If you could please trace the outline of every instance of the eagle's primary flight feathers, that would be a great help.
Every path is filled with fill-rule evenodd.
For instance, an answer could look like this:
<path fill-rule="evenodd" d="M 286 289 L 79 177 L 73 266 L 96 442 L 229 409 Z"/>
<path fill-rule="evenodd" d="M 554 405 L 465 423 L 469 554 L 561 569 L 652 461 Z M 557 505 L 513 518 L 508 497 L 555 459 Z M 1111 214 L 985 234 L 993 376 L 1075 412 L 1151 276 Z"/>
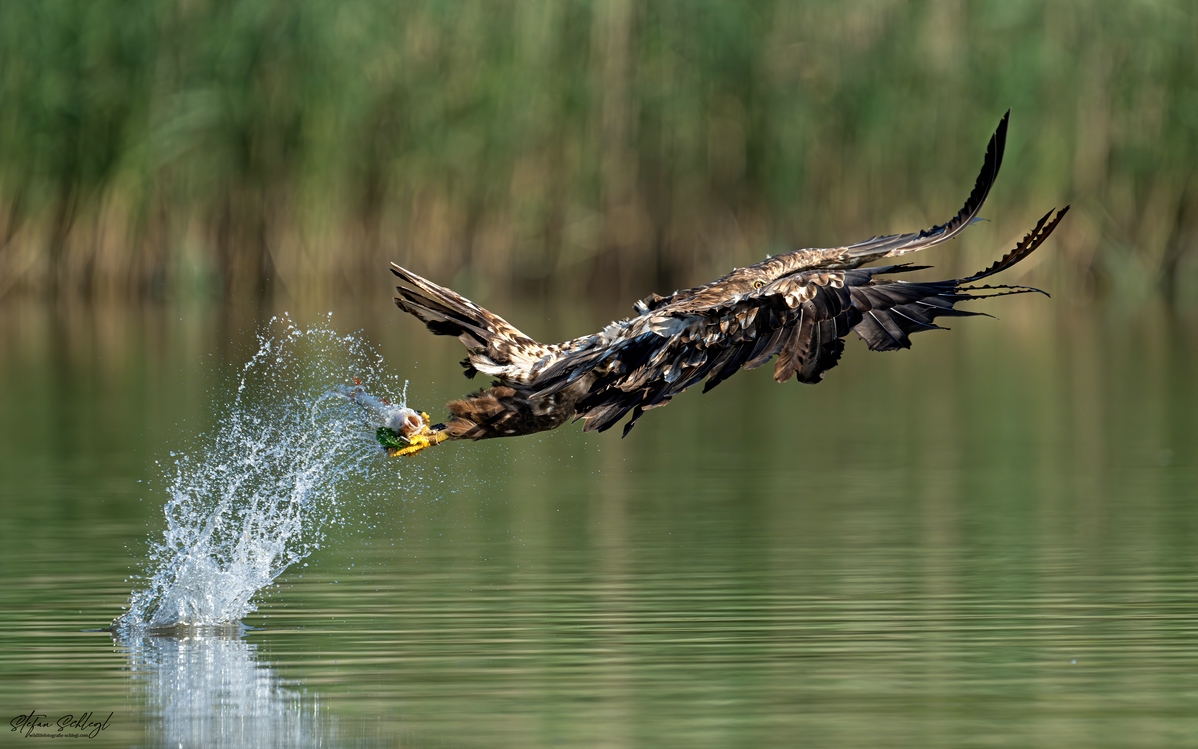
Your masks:
<path fill-rule="evenodd" d="M 468 378 L 480 372 L 494 379 L 492 387 L 448 404 L 452 416 L 446 424 L 429 427 L 405 454 L 447 439 L 476 439 L 527 434 L 557 427 L 569 419 L 584 419 L 586 430 L 606 430 L 630 413 L 625 435 L 646 410 L 664 405 L 675 395 L 705 379 L 704 393 L 741 369 L 754 369 L 774 358 L 774 380 L 816 383 L 838 362 L 848 333 L 854 330 L 873 351 L 909 348 L 911 333 L 937 328 L 936 318 L 981 314 L 955 308 L 957 302 L 1040 290 L 1022 286 L 978 284 L 1020 262 L 1044 242 L 1069 209 L 1046 213 L 1016 247 L 987 269 L 966 278 L 932 282 L 908 282 L 896 276 L 928 267 L 903 264 L 863 268 L 866 263 L 926 249 L 954 238 L 976 220 L 1002 163 L 1009 112 L 990 140 L 981 173 L 964 207 L 949 221 L 917 233 L 881 236 L 839 248 L 798 250 L 773 256 L 755 265 L 737 269 L 711 283 L 661 296 L 653 295 L 634 304 L 637 315 L 611 324 L 598 333 L 557 344 L 540 344 L 490 312 L 459 295 L 394 264 L 391 270 L 399 279 L 397 306 L 420 319 L 434 334 L 458 336 L 469 352 L 464 364 Z"/>

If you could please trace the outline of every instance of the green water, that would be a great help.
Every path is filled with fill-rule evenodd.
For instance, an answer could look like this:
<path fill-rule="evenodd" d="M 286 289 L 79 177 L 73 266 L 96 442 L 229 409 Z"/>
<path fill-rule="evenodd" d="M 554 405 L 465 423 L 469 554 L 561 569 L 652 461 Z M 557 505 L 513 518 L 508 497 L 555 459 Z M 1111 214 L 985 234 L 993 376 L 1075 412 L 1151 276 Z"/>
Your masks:
<path fill-rule="evenodd" d="M 253 334 L 269 313 L 206 308 L 7 305 L 0 312 L 0 709 L 6 722 L 21 713 L 114 713 L 108 728 L 88 746 L 391 745 L 419 747 L 1192 746 L 1198 743 L 1198 344 L 1198 319 L 1158 307 L 1093 307 L 1027 297 L 992 303 L 1001 320 L 957 320 L 951 333 L 922 334 L 911 352 L 870 355 L 855 339 L 842 364 L 818 387 L 773 384 L 766 369 L 740 375 L 703 397 L 696 389 L 644 418 L 630 436 L 582 434 L 577 428 L 511 441 L 440 447 L 414 459 L 392 502 L 353 503 L 306 568 L 292 568 L 265 597 L 243 636 L 117 640 L 95 631 L 121 612 L 149 539 L 162 528 L 163 470 L 212 423 L 231 371 L 253 353 Z M 456 369 L 457 342 L 430 337 L 395 311 L 382 290 L 376 302 L 331 301 L 334 327 L 367 338 L 412 385 L 410 402 L 432 411 L 469 388 Z M 574 335 L 605 323 L 612 313 L 529 306 L 510 317 L 533 335 Z M 3 727 L 0 744 L 38 746 Z"/>

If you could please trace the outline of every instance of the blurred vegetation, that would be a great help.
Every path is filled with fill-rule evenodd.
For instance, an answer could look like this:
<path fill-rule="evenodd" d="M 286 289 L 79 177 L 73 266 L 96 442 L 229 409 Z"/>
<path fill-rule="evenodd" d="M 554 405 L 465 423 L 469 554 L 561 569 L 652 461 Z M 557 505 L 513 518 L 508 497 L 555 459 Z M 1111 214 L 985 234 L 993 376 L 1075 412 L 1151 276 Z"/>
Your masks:
<path fill-rule="evenodd" d="M 373 288 L 392 259 L 450 283 L 490 282 L 525 290 L 668 290 L 787 247 L 833 244 L 946 219 L 966 196 L 991 130 L 1004 110 L 1014 109 L 1006 169 L 974 243 L 946 263 L 986 262 L 1051 206 L 1072 202 L 1076 209 L 1028 277 L 1083 294 L 1142 294 L 1154 289 L 1198 298 L 1198 53 L 1198 6 L 1181 0 L 1033 3 L 1022 0 L 874 0 L 854 3 L 715 0 L 549 0 L 296 3 L 279 0 L 41 1 L 0 3 L 0 294 L 20 292 L 106 296 L 208 293 L 314 296 Z"/>

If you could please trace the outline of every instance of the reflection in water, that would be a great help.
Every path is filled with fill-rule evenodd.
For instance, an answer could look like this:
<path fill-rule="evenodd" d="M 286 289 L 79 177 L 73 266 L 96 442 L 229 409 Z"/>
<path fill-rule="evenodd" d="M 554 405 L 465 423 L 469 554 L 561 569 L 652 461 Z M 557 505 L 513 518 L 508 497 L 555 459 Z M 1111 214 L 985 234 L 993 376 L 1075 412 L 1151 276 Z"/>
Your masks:
<path fill-rule="evenodd" d="M 118 646 L 126 650 L 132 681 L 145 690 L 145 706 L 149 718 L 147 744 L 152 746 L 207 747 L 313 747 L 331 744 L 331 723 L 321 712 L 316 696 L 288 689 L 275 671 L 258 660 L 255 644 L 245 641 L 240 627 L 221 629 L 184 629 L 171 634 L 117 639 Z"/>

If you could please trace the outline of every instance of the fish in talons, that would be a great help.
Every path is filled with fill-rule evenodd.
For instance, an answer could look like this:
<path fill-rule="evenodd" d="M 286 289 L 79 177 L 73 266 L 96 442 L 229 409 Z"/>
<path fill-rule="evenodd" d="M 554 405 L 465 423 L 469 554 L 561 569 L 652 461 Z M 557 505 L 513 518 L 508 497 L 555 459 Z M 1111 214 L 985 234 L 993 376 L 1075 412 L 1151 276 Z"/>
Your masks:
<path fill-rule="evenodd" d="M 390 414 L 385 425 L 377 429 L 376 438 L 387 451 L 388 456 L 393 457 L 411 456 L 449 439 L 443 424 L 433 425 L 427 413 L 401 407 Z"/>
<path fill-rule="evenodd" d="M 354 386 L 339 389 L 340 393 L 350 401 L 361 407 L 367 414 L 368 423 L 376 427 L 375 438 L 391 457 L 411 456 L 451 438 L 443 424 L 432 424 L 429 415 L 391 402 L 387 398 L 373 395 L 365 391 L 360 379 L 354 377 Z"/>

